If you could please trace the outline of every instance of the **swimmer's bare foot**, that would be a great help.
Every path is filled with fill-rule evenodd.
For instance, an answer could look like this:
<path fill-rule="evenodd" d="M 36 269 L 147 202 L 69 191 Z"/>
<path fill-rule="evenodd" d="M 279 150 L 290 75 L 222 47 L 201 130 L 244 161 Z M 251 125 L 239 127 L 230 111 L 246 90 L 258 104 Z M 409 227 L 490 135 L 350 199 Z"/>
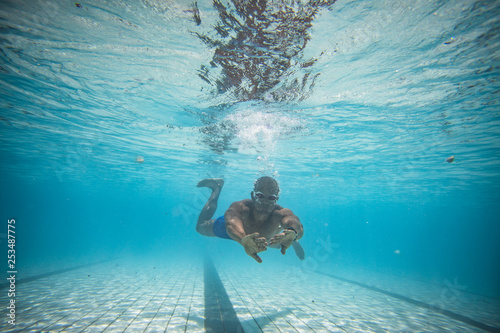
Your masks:
<path fill-rule="evenodd" d="M 224 180 L 219 178 L 220 179 L 212 178 L 206 178 L 208 179 L 204 179 L 199 182 L 198 181 L 197 187 L 205 187 L 210 188 L 213 190 L 217 189 L 217 188 L 221 189 L 222 188 L 224 184 Z"/>
<path fill-rule="evenodd" d="M 293 249 L 294 249 L 297 256 L 300 260 L 304 260 L 305 258 L 305 252 L 304 250 L 298 241 L 294 241 L 292 244 Z"/>

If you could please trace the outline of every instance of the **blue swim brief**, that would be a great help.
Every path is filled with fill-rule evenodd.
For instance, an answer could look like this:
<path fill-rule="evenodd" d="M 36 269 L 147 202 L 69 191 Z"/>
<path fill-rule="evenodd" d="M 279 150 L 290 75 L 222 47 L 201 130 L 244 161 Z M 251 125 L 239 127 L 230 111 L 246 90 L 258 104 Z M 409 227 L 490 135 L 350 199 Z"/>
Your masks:
<path fill-rule="evenodd" d="M 224 216 L 221 216 L 214 221 L 213 228 L 214 235 L 220 238 L 231 239 L 232 239 L 228 234 L 226 230 L 225 221 Z"/>

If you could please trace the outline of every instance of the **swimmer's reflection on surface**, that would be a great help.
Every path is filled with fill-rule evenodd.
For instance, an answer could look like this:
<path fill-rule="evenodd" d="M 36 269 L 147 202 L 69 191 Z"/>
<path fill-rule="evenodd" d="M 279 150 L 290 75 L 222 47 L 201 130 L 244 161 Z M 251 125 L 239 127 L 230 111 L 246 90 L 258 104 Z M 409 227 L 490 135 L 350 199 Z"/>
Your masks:
<path fill-rule="evenodd" d="M 336 0 L 313 0 L 309 1 L 281 0 L 268 1 L 264 0 L 233 0 L 225 6 L 220 0 L 214 0 L 213 4 L 219 15 L 219 20 L 214 28 L 216 36 L 210 36 L 206 34 L 198 34 L 201 40 L 208 45 L 216 48 L 210 66 L 202 66 L 198 74 L 205 81 L 215 86 L 218 93 L 231 92 L 239 101 L 256 100 L 267 100 L 278 101 L 301 98 L 304 90 L 312 88 L 316 75 L 311 76 L 310 72 L 305 71 L 301 78 L 296 77 L 289 83 L 282 82 L 294 65 L 301 69 L 305 69 L 313 65 L 317 59 L 311 59 L 307 61 L 300 61 L 300 53 L 305 47 L 310 38 L 309 30 L 315 17 L 321 9 L 333 5 Z M 201 20 L 199 11 L 195 2 L 193 13 L 195 21 L 199 26 Z M 221 71 L 220 77 L 212 77 L 210 68 L 220 67 Z"/>

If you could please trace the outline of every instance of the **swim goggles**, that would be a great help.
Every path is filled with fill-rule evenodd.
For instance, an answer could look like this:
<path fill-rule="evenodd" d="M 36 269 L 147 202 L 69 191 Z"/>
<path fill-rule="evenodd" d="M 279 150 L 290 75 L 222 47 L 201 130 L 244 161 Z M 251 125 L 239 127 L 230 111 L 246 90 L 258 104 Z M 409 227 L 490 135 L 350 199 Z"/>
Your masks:
<path fill-rule="evenodd" d="M 266 197 L 265 196 L 262 192 L 261 192 L 255 192 L 255 196 L 260 200 Z M 277 201 L 279 198 L 279 196 L 275 195 L 270 195 L 268 198 L 269 201 Z"/>

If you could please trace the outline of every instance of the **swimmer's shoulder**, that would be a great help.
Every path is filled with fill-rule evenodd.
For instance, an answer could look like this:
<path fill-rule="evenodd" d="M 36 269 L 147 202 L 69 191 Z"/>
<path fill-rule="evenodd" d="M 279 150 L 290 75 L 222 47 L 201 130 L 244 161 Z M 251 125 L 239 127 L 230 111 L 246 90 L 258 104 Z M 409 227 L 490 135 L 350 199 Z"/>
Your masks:
<path fill-rule="evenodd" d="M 252 200 L 248 199 L 243 199 L 245 200 L 237 201 L 233 202 L 229 207 L 241 213 L 247 212 L 250 211 L 250 210 L 253 205 L 253 204 Z"/>
<path fill-rule="evenodd" d="M 295 215 L 292 211 L 291 209 L 282 207 L 283 206 L 276 205 L 274 212 L 276 214 L 280 216 L 281 217 L 289 216 L 291 215 Z"/>

